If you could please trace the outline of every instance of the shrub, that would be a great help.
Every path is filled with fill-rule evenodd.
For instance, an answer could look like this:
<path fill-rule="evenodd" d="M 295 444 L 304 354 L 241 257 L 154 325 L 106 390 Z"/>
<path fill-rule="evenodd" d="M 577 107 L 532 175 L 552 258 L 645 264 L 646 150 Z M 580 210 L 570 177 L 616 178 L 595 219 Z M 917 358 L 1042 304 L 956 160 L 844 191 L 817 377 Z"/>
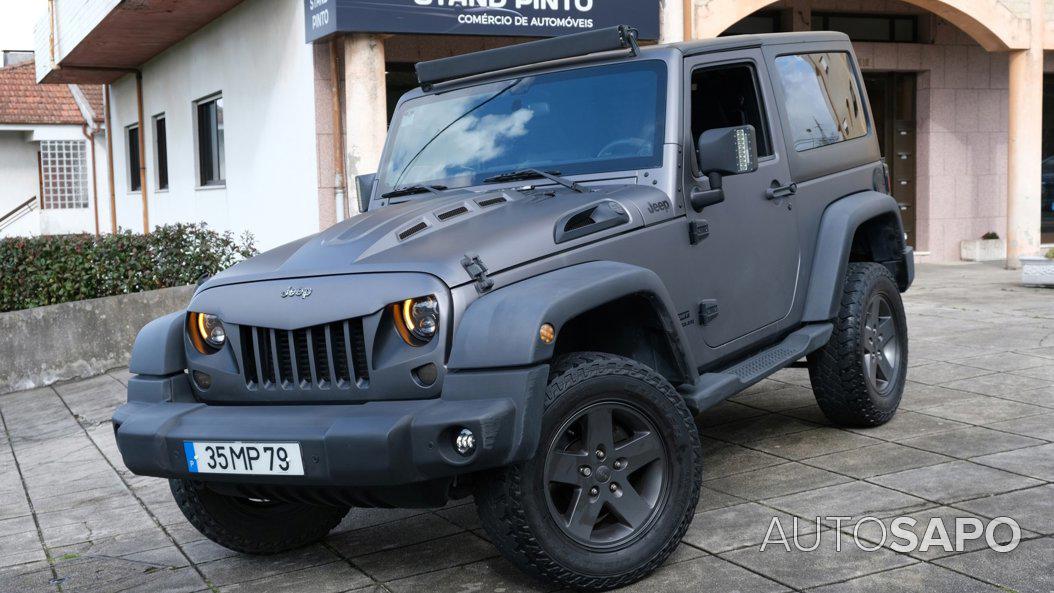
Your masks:
<path fill-rule="evenodd" d="M 999 239 L 999 235 L 995 232 L 994 231 L 990 231 L 986 233 L 980 238 L 983 240 L 997 240 Z"/>
<path fill-rule="evenodd" d="M 1048 259 L 1054 259 L 1054 248 L 1051 248 L 1045 253 L 1045 257 Z"/>
<path fill-rule="evenodd" d="M 220 233 L 207 228 L 205 224 L 176 224 L 158 227 L 148 236 L 127 231 L 97 238 L 87 234 L 8 238 L 0 240 L 0 312 L 86 299 L 192 284 L 204 275 L 214 274 L 257 252 L 251 235 L 247 233 L 239 239 L 229 232 Z"/>

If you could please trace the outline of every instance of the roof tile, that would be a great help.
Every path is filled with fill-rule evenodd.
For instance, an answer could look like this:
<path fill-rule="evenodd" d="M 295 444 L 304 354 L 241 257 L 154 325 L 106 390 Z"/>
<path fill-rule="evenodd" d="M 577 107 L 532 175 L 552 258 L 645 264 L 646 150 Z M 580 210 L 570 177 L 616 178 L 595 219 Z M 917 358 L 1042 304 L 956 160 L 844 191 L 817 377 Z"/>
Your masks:
<path fill-rule="evenodd" d="M 0 69 L 0 124 L 84 124 L 85 120 L 67 84 L 36 84 L 34 62 L 29 62 Z M 81 89 L 88 99 L 97 120 L 101 119 L 102 99 L 101 87 L 96 85 L 81 85 Z"/>

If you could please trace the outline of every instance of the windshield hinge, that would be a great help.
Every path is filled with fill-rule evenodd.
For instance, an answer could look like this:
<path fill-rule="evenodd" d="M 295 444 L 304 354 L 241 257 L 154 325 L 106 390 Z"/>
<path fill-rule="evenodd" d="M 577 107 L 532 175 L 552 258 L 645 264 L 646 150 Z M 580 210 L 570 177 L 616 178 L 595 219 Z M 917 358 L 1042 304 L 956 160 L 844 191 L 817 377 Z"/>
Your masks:
<path fill-rule="evenodd" d="M 467 253 L 461 261 L 462 266 L 474 281 L 477 292 L 482 294 L 490 290 L 495 282 L 487 276 L 487 268 L 480 258 L 477 254 Z"/>

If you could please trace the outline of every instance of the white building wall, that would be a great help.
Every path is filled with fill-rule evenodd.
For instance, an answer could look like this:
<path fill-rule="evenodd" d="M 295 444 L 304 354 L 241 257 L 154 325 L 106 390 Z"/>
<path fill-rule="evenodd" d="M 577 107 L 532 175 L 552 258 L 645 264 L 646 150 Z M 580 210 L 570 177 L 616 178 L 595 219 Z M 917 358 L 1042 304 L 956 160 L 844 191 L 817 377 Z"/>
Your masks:
<path fill-rule="evenodd" d="M 217 230 L 251 231 L 259 247 L 266 249 L 318 231 L 318 179 L 316 151 L 312 46 L 304 42 L 303 7 L 295 1 L 248 0 L 142 66 L 149 216 L 151 226 L 177 222 L 205 222 Z M 134 76 L 126 76 L 113 84 L 111 114 L 114 136 L 115 185 L 119 227 L 142 232 L 141 193 L 130 191 L 125 127 L 138 121 Z M 197 187 L 194 101 L 222 91 L 224 102 L 226 185 L 220 189 Z M 168 142 L 169 190 L 157 192 L 152 117 L 165 113 Z"/>
<path fill-rule="evenodd" d="M 28 132 L 14 131 L 0 131 L 0 217 L 29 198 L 39 194 L 39 186 L 37 156 L 37 144 L 28 140 Z"/>

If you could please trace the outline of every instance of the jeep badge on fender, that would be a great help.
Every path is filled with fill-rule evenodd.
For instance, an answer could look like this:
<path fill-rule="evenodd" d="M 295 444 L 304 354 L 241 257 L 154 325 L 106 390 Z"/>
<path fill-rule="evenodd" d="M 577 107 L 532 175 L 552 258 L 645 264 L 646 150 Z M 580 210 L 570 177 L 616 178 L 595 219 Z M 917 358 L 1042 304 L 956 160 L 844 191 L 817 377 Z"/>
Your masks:
<path fill-rule="evenodd" d="M 896 414 L 907 379 L 908 331 L 901 295 L 913 282 L 914 266 L 896 202 L 887 192 L 879 145 L 856 59 L 845 34 L 820 32 L 732 37 L 640 48 L 633 28 L 622 26 L 416 64 L 420 87 L 399 98 L 378 172 L 358 178 L 362 214 L 213 276 L 198 287 L 186 310 L 153 321 L 138 334 L 131 359 L 127 402 L 112 417 L 123 462 L 136 474 L 168 478 L 178 507 L 202 534 L 229 549 L 269 555 L 317 542 L 355 506 L 435 508 L 471 495 L 488 538 L 502 554 L 552 589 L 604 590 L 628 585 L 658 569 L 676 548 L 694 516 L 706 470 L 695 416 L 784 368 L 806 360 L 816 402 L 832 424 L 857 427 L 881 426 Z M 276 294 L 301 306 L 273 306 Z"/>

